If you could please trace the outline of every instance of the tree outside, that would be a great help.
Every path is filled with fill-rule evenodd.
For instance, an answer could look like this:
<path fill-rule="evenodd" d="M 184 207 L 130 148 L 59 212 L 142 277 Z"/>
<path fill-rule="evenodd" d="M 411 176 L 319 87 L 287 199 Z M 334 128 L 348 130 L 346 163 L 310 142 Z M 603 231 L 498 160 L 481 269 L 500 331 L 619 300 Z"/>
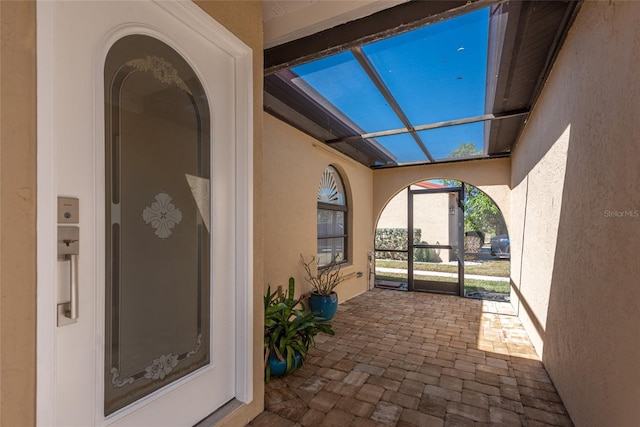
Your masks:
<path fill-rule="evenodd" d="M 465 232 L 472 231 L 476 231 L 483 234 L 488 233 L 494 235 L 507 234 L 506 226 L 501 212 L 493 200 L 482 191 L 474 186 L 464 183 L 465 196 L 463 204 L 465 209 Z M 460 146 L 453 150 L 448 156 L 452 158 L 463 157 L 481 153 L 473 143 L 461 143 Z M 455 186 L 461 185 L 460 181 L 450 180 L 443 180 L 444 185 Z"/>

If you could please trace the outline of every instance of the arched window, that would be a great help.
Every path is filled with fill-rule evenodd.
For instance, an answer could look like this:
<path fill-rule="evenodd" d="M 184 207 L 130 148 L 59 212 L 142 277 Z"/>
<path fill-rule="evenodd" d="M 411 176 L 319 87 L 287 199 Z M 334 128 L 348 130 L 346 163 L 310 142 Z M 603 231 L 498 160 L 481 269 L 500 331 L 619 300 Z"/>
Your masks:
<path fill-rule="evenodd" d="M 318 266 L 324 266 L 334 261 L 338 262 L 347 262 L 348 226 L 348 207 L 344 185 L 339 173 L 333 166 L 327 166 L 322 175 L 317 196 L 318 205 L 317 216 L 317 240 Z"/>

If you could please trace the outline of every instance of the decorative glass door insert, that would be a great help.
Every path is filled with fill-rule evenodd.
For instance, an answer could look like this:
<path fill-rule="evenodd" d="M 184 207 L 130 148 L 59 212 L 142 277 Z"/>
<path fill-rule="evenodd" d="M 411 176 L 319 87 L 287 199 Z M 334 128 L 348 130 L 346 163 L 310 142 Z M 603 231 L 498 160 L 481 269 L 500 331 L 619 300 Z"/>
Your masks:
<path fill-rule="evenodd" d="M 105 395 L 105 416 L 112 413 L 208 364 L 210 360 L 210 183 L 210 122 L 208 102 L 203 88 L 194 71 L 178 53 L 163 42 L 148 36 L 133 35 L 121 39 L 109 50 L 105 66 L 106 200 Z"/>

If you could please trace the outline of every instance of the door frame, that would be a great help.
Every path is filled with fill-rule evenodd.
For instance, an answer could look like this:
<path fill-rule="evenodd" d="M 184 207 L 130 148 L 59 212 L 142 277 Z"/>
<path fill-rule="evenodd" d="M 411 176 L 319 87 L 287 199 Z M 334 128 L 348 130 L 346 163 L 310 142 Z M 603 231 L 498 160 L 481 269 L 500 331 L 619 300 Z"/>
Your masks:
<path fill-rule="evenodd" d="M 237 216 L 235 234 L 235 263 L 236 355 L 236 399 L 246 404 L 253 400 L 253 146 L 253 100 L 252 49 L 191 1 L 166 2 L 150 1 L 190 27 L 200 35 L 235 59 L 235 149 L 236 167 L 235 207 Z M 36 419 L 39 424 L 55 419 L 56 349 L 56 295 L 55 282 L 57 262 L 57 183 L 55 177 L 57 172 L 53 109 L 55 81 L 52 71 L 54 66 L 53 43 L 55 6 L 53 2 L 38 1 L 36 9 L 37 31 L 37 230 L 37 363 Z M 93 142 L 95 181 L 95 190 L 103 192 L 104 176 L 99 176 L 104 169 L 104 103 L 102 90 L 104 60 L 109 49 L 116 40 L 134 29 L 153 36 L 162 35 L 161 31 L 138 24 L 131 24 L 117 29 L 103 39 L 93 58 L 94 69 L 92 77 L 95 103 L 93 113 Z M 101 342 L 96 342 L 96 378 L 88 380 L 96 382 L 96 411 L 102 407 L 102 394 L 98 391 L 103 387 L 102 354 Z M 104 272 L 98 267 L 93 281 L 97 284 L 96 299 L 104 298 Z M 92 230 L 85 227 L 82 234 L 95 242 L 103 241 L 97 236 L 103 231 L 98 227 Z M 104 337 L 103 319 L 93 319 L 97 337 Z M 100 213 L 103 201 L 98 196 L 92 202 Z M 95 263 L 99 265 L 104 248 L 98 248 Z M 97 317 L 105 310 L 95 300 Z M 96 422 L 100 419 L 103 414 L 96 414 Z"/>
<path fill-rule="evenodd" d="M 408 232 L 407 277 L 409 291 L 418 291 L 442 293 L 453 294 L 460 296 L 464 296 L 464 258 L 465 254 L 464 243 L 464 186 L 453 187 L 429 189 L 413 189 L 409 185 L 407 208 L 408 220 L 407 224 Z M 457 212 L 458 220 L 462 222 L 456 225 L 458 246 L 449 245 L 419 244 L 414 244 L 414 205 L 413 201 L 415 195 L 438 194 L 445 194 L 457 193 Z M 440 289 L 417 290 L 414 285 L 414 270 L 413 266 L 414 248 L 435 249 L 446 249 L 455 251 L 458 264 L 458 279 L 457 288 L 455 292 L 447 290 L 443 287 Z"/>

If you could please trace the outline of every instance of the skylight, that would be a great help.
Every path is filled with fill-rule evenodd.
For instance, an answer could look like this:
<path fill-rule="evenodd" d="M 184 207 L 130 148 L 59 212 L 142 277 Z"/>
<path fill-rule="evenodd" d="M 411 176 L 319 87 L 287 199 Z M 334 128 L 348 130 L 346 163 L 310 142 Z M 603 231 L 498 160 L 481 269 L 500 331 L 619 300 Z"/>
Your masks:
<path fill-rule="evenodd" d="M 488 7 L 477 11 L 364 46 L 362 49 L 411 122 L 418 125 L 480 115 L 484 113 L 487 55 L 488 29 Z"/>
<path fill-rule="evenodd" d="M 370 167 L 388 167 L 508 155 L 524 124 L 533 102 L 550 67 L 549 59 L 559 46 L 559 34 L 565 35 L 574 6 L 563 2 L 538 1 L 534 2 L 499 2 L 483 8 L 468 3 L 446 20 L 437 18 L 442 11 L 424 11 L 430 6 L 428 2 L 411 2 L 402 6 L 405 15 L 400 26 L 406 26 L 407 17 L 424 14 L 415 21 L 426 20 L 426 25 L 411 24 L 414 29 L 380 30 L 374 35 L 361 37 L 364 43 L 347 42 L 338 46 L 326 46 L 327 55 L 301 54 L 310 58 L 303 62 L 293 56 L 280 62 L 287 65 L 265 73 L 265 109 L 320 140 Z M 305 45 L 305 40 L 289 43 L 304 52 L 312 42 L 321 42 L 334 36 L 321 33 Z M 278 57 L 290 55 L 284 46 L 270 49 Z M 344 35 L 349 31 L 346 27 L 332 29 Z M 268 50 L 265 54 L 265 64 L 272 65 Z M 378 25 L 385 18 L 379 18 L 372 26 Z"/>
<path fill-rule="evenodd" d="M 386 130 L 401 127 L 402 123 L 395 114 L 373 83 L 368 77 L 351 52 L 348 51 L 293 68 L 293 72 L 300 77 L 293 78 L 293 82 L 319 102 L 326 103 L 326 101 L 360 127 L 366 133 Z M 314 93 L 306 89 L 307 85 L 318 93 Z"/>
<path fill-rule="evenodd" d="M 448 158 L 453 150 L 466 143 L 475 145 L 478 154 L 482 153 L 484 130 L 482 125 L 454 125 L 428 131 L 413 132 L 414 127 L 483 115 L 485 102 L 489 7 L 458 17 L 365 45 L 358 52 L 360 60 L 350 50 L 291 68 L 296 76 L 292 82 L 321 104 L 327 105 L 356 125 L 360 135 L 390 131 L 399 132 L 394 135 L 373 138 L 370 142 L 381 144 L 392 156 L 392 162 L 399 164 L 422 162 Z M 391 104 L 397 102 L 396 112 Z"/>

